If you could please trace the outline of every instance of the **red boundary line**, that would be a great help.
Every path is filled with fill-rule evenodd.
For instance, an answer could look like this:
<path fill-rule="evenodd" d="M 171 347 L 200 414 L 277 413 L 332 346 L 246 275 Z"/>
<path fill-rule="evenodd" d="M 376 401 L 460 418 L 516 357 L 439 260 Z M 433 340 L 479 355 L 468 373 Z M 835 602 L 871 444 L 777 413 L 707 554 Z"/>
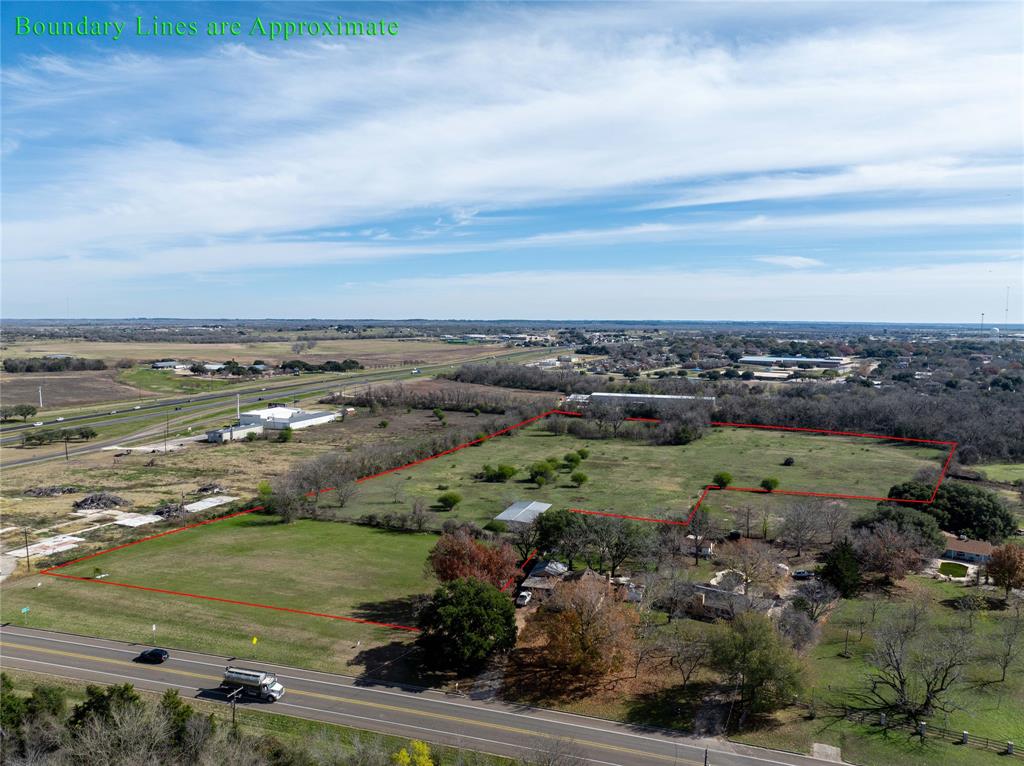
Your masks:
<path fill-rule="evenodd" d="M 696 503 L 685 520 L 664 519 L 572 508 L 570 512 L 673 525 L 688 526 L 710 491 L 734 491 L 755 493 L 928 504 L 933 502 L 944 479 L 958 444 L 954 441 L 944 441 L 831 430 L 711 421 L 711 426 L 814 433 L 837 436 L 847 436 L 938 445 L 951 445 L 938 479 L 928 500 L 898 499 L 883 497 L 781 490 L 770 491 L 759 488 L 705 486 Z M 106 580 L 75 576 L 59 573 L 55 570 L 155 539 L 209 524 L 263 510 L 262 505 L 166 531 L 71 560 L 41 571 L 41 574 L 76 581 L 95 583 L 144 591 L 325 618 L 413 632 L 420 632 L 416 627 L 250 602 L 240 601 L 206 595 L 174 591 Z M 358 483 L 401 471 L 482 443 L 553 415 L 583 417 L 583 412 L 553 409 L 513 425 L 433 455 L 413 461 L 404 465 L 359 478 Z M 661 423 L 657 418 L 628 417 L 628 422 Z M 536 548 L 521 565 L 519 572 L 525 572 L 525 568 L 537 553 Z M 519 575 L 515 574 L 507 581 L 501 590 L 505 591 Z M 333 487 L 320 490 L 318 494 L 334 491 Z"/>
<path fill-rule="evenodd" d="M 516 574 L 510 577 L 501 589 L 502 592 L 506 591 L 509 587 L 518 577 L 518 573 L 524 573 L 525 573 L 526 567 L 537 554 L 537 550 L 535 547 L 523 563 Z"/>

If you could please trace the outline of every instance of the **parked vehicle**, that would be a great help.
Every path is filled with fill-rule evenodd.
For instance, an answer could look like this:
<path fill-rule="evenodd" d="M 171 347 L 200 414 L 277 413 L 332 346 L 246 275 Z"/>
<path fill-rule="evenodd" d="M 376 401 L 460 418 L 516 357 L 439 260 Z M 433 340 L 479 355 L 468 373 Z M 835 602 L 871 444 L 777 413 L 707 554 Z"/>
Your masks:
<path fill-rule="evenodd" d="M 158 648 L 152 648 L 142 652 L 137 659 L 141 662 L 156 664 L 160 664 L 166 661 L 170 656 L 168 651 Z"/>
<path fill-rule="evenodd" d="M 529 604 L 532 598 L 532 591 L 525 590 L 520 593 L 515 602 L 517 607 L 523 607 Z"/>
<path fill-rule="evenodd" d="M 799 580 L 807 580 L 815 578 L 815 572 L 808 570 L 801 569 L 799 570 L 795 570 L 792 574 L 792 578 Z"/>
<path fill-rule="evenodd" d="M 243 695 L 273 702 L 281 698 L 285 692 L 285 688 L 277 679 L 276 675 L 272 673 L 250 669 L 229 666 L 225 668 L 222 687 L 230 690 L 241 689 Z"/>

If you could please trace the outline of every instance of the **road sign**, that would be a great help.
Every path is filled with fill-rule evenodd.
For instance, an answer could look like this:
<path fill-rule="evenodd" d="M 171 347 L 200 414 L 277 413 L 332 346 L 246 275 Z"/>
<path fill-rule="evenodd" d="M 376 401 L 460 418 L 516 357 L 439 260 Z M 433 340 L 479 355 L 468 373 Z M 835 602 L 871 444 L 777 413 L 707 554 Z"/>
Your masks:
<path fill-rule="evenodd" d="M 28 614 L 30 611 L 30 607 L 26 606 L 21 609 L 21 613 L 24 614 Z"/>

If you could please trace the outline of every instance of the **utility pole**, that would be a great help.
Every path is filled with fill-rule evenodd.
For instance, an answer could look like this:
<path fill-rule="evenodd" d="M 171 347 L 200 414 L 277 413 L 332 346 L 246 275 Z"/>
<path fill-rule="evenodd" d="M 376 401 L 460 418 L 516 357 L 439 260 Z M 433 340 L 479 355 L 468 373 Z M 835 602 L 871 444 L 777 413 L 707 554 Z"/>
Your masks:
<path fill-rule="evenodd" d="M 236 701 L 238 697 L 242 692 L 242 687 L 238 687 L 227 695 L 231 703 L 232 721 L 232 728 L 236 728 Z"/>
<path fill-rule="evenodd" d="M 68 445 L 69 435 L 65 432 L 64 444 L 65 458 L 67 463 L 69 460 Z"/>
<path fill-rule="evenodd" d="M 165 426 L 164 449 L 166 455 L 168 448 L 169 420 L 169 411 L 166 415 Z"/>
<path fill-rule="evenodd" d="M 983 332 L 984 328 L 984 321 L 985 315 L 983 311 L 981 314 L 981 324 L 979 329 Z"/>
<path fill-rule="evenodd" d="M 38 392 L 39 406 L 41 410 L 43 407 L 43 403 L 42 386 L 38 386 Z"/>
<path fill-rule="evenodd" d="M 23 527 L 24 540 L 25 544 L 25 550 L 26 566 L 27 570 L 31 571 L 31 566 L 29 550 L 28 532 L 27 527 Z"/>
<path fill-rule="evenodd" d="M 236 394 L 236 417 L 240 422 L 240 394 Z"/>

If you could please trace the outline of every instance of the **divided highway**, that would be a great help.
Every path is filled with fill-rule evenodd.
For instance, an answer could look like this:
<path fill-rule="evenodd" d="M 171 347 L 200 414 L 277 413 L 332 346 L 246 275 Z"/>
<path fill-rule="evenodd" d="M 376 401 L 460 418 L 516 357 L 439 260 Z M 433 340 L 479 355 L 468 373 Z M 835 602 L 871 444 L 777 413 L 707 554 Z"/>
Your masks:
<path fill-rule="evenodd" d="M 7 625 L 0 628 L 0 666 L 101 684 L 129 682 L 138 688 L 158 692 L 174 687 L 184 696 L 226 703 L 218 690 L 224 665 L 235 664 L 275 672 L 288 691 L 276 704 L 246 703 L 276 713 L 512 757 L 527 757 L 532 751 L 547 749 L 555 741 L 569 742 L 585 763 L 601 766 L 702 766 L 705 762 L 713 766 L 824 766 L 831 762 L 799 755 L 742 746 L 718 740 L 699 740 L 661 730 L 648 729 L 553 711 L 344 676 L 273 665 L 256 661 L 171 650 L 171 659 L 158 667 L 132 661 L 145 646 Z"/>

